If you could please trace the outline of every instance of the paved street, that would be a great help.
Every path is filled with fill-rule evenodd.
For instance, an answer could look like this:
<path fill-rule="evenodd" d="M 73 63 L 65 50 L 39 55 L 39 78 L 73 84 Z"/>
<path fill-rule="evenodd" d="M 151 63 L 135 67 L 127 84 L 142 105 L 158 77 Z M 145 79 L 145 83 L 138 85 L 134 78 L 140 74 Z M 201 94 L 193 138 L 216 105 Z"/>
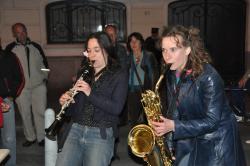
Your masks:
<path fill-rule="evenodd" d="M 22 147 L 21 145 L 24 140 L 24 137 L 22 132 L 22 128 L 18 125 L 17 132 L 17 166 L 44 166 L 44 148 L 40 147 L 36 144 L 30 147 L 26 148 Z M 132 159 L 131 158 L 128 153 L 127 141 L 127 137 L 129 130 L 130 129 L 126 126 L 120 128 L 120 140 L 118 144 L 118 146 L 117 153 L 120 159 L 119 160 L 117 159 L 112 162 L 111 166 L 136 166 L 143 165 L 137 163 Z M 244 140 L 250 139 L 250 123 L 239 123 L 240 131 L 243 144 L 243 146 L 247 160 L 248 165 L 250 166 L 250 144 L 246 144 Z"/>

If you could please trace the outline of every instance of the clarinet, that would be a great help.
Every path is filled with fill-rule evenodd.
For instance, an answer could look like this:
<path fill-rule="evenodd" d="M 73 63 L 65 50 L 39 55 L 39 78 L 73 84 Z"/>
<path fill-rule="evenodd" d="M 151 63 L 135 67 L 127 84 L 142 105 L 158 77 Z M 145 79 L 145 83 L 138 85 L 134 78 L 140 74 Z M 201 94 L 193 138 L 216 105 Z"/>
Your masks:
<path fill-rule="evenodd" d="M 45 129 L 45 134 L 47 138 L 55 142 L 57 133 L 58 133 L 62 123 L 64 120 L 66 110 L 71 104 L 75 103 L 74 97 L 79 93 L 78 91 L 73 88 L 71 88 L 67 93 L 69 94 L 70 98 L 70 99 L 65 102 L 62 106 L 59 113 L 56 116 L 54 121 L 50 126 L 50 127 Z M 79 80 L 83 80 L 90 84 L 92 82 L 94 74 L 93 62 L 90 62 L 86 57 L 83 61 L 81 70 L 81 74 L 77 81 L 75 83 Z"/>

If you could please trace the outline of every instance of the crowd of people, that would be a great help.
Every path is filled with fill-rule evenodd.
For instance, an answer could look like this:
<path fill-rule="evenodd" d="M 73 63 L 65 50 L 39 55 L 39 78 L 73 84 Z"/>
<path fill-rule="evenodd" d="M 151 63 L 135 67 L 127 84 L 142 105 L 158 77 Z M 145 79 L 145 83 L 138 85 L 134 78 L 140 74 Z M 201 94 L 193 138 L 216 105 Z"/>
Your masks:
<path fill-rule="evenodd" d="M 140 32 L 132 32 L 128 37 L 126 46 L 121 44 L 117 41 L 118 28 L 113 24 L 107 24 L 103 32 L 95 32 L 90 34 L 85 43 L 86 56 L 94 71 L 88 81 L 76 78 L 73 89 L 79 93 L 74 97 L 74 103 L 67 108 L 66 116 L 69 120 L 67 130 L 62 130 L 63 139 L 58 138 L 59 146 L 56 165 L 61 166 L 75 165 L 108 166 L 116 152 L 119 125 L 129 124 L 131 128 L 140 123 L 147 123 L 141 101 L 141 93 L 148 89 L 154 90 L 156 82 L 159 78 L 161 65 L 166 64 L 170 68 L 165 74 L 165 80 L 160 90 L 166 97 L 163 102 L 163 115 L 160 122 L 150 121 L 156 136 L 171 135 L 166 138 L 166 143 L 170 148 L 173 155 L 174 165 L 182 166 L 195 165 L 204 165 L 211 166 L 220 165 L 245 166 L 246 164 L 240 138 L 236 119 L 225 94 L 223 80 L 211 63 L 211 59 L 200 37 L 198 29 L 191 27 L 176 26 L 165 28 L 159 37 L 159 28 L 152 28 L 152 36 L 145 40 Z M 22 119 L 24 133 L 26 140 L 22 145 L 27 148 L 37 142 L 39 146 L 44 146 L 44 112 L 47 106 L 47 91 L 48 71 L 48 63 L 45 55 L 40 45 L 29 39 L 26 26 L 21 23 L 17 23 L 12 26 L 12 30 L 15 41 L 7 45 L 5 49 L 0 51 L 0 96 L 2 100 L 0 109 L 3 113 L 4 124 L 1 129 L 1 146 L 10 149 L 10 156 L 5 165 L 16 165 L 16 146 L 14 101 L 16 103 Z M 66 90 L 59 99 L 59 103 L 63 105 L 72 99 L 70 92 Z M 248 87 L 248 80 L 250 76 L 249 70 L 239 82 L 239 88 Z M 203 161 L 208 158 L 207 163 Z"/>

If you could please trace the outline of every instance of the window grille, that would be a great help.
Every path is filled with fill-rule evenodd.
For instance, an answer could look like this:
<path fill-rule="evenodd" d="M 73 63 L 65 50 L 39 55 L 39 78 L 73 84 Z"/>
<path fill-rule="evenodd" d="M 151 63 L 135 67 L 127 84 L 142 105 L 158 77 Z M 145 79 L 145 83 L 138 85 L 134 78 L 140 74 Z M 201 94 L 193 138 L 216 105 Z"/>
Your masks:
<path fill-rule="evenodd" d="M 118 32 L 118 42 L 126 41 L 126 6 L 119 2 L 110 1 L 104 0 L 100 1 L 80 0 L 65 0 L 51 3 L 46 6 L 46 12 L 47 34 L 47 39 L 48 43 L 70 43 L 81 43 L 86 41 L 87 36 L 91 33 L 98 31 L 102 31 L 106 24 L 113 24 L 117 26 Z"/>

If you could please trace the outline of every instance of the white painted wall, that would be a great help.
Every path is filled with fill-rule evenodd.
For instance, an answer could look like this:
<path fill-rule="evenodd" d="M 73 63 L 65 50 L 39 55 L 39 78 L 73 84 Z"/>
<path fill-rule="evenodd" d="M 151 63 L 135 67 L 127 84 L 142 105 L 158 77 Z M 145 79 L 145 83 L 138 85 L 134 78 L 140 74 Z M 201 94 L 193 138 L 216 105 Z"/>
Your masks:
<path fill-rule="evenodd" d="M 48 3 L 53 2 L 59 0 L 0 0 L 0 36 L 2 39 L 2 44 L 4 48 L 8 42 L 9 44 L 13 39 L 11 31 L 11 25 L 16 22 L 22 22 L 27 25 L 29 35 L 31 39 L 41 44 L 46 53 L 47 56 L 74 56 L 81 55 L 82 48 L 82 44 L 66 45 L 48 45 L 46 42 L 46 32 L 45 11 L 45 7 Z M 132 32 L 137 31 L 142 33 L 145 38 L 150 35 L 151 27 L 157 27 L 161 28 L 167 24 L 167 8 L 168 4 L 175 0 L 116 0 L 119 2 L 123 2 L 127 7 L 127 23 L 128 35 Z M 250 0 L 245 0 L 248 4 L 247 9 L 246 39 L 246 52 L 250 52 L 250 10 L 249 3 L 250 5 Z M 250 64 L 250 58 L 246 56 L 247 64 Z"/>
<path fill-rule="evenodd" d="M 51 71 L 48 86 L 50 90 L 58 91 L 58 98 L 64 90 L 66 86 L 68 88 L 72 85 L 71 78 L 76 72 L 79 66 L 80 60 L 81 62 L 80 56 L 83 50 L 83 44 L 52 44 L 48 45 L 46 41 L 46 28 L 45 7 L 47 4 L 59 0 L 0 0 L 0 36 L 2 39 L 2 43 L 3 47 L 14 40 L 12 36 L 11 25 L 17 22 L 23 22 L 27 26 L 29 35 L 31 39 L 41 44 L 42 47 L 48 57 L 50 67 Z M 151 27 L 158 27 L 162 29 L 163 25 L 167 25 L 167 7 L 169 3 L 176 0 L 115 0 L 125 4 L 127 8 L 127 29 L 128 35 L 132 32 L 137 31 L 142 33 L 144 37 L 150 36 Z M 246 31 L 246 67 L 250 66 L 250 0 L 246 0 L 248 4 L 247 10 Z M 62 75 L 62 68 L 65 66 L 71 66 L 65 70 L 64 70 Z"/>

